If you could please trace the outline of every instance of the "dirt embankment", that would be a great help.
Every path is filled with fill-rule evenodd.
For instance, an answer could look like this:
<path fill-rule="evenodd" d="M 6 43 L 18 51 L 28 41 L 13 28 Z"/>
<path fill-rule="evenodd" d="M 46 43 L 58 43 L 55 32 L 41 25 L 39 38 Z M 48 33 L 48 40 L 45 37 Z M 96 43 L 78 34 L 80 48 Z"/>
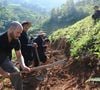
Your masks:
<path fill-rule="evenodd" d="M 80 57 L 76 58 L 70 57 L 70 53 L 71 52 L 67 51 L 68 54 L 66 54 L 62 48 L 64 46 L 58 46 L 56 50 L 52 49 L 52 53 L 48 54 L 50 58 L 49 57 L 47 65 L 48 64 L 53 63 L 60 60 L 64 60 L 67 61 L 63 64 L 55 65 L 49 68 L 48 67 L 45 73 L 44 70 L 40 70 L 29 75 L 27 76 L 29 77 L 24 78 L 24 90 L 55 90 L 100 90 L 100 82 L 90 82 L 86 83 L 86 80 L 90 78 L 91 77 L 100 77 L 100 59 L 95 56 L 97 55 L 81 55 Z M 3 87 L 0 90 L 11 90 L 11 84 L 7 81 L 1 80 L 0 87 Z M 42 72 L 45 77 L 44 76 L 43 80 L 37 80 L 37 78 L 36 77 L 39 72 Z M 70 45 L 66 47 L 68 48 Z"/>

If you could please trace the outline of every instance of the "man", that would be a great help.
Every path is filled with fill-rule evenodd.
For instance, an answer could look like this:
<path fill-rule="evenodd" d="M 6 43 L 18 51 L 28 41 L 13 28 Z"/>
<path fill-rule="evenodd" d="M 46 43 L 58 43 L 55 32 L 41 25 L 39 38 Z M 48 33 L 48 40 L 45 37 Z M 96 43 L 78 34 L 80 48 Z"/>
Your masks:
<path fill-rule="evenodd" d="M 14 86 L 15 90 L 23 90 L 22 80 L 20 74 L 18 73 L 19 71 L 17 67 L 15 67 L 11 61 L 12 55 L 12 49 L 14 49 L 16 54 L 17 60 L 19 60 L 20 66 L 21 64 L 22 69 L 29 72 L 30 71 L 30 67 L 29 69 L 24 63 L 24 60 L 22 55 L 21 52 L 20 47 L 21 49 L 20 44 L 20 42 L 18 38 L 19 38 L 23 30 L 23 29 L 22 25 L 18 22 L 17 21 L 13 21 L 7 31 L 8 32 L 3 33 L 0 37 L 0 74 L 1 74 L 5 77 L 6 77 L 10 78 L 13 86 Z"/>
<path fill-rule="evenodd" d="M 46 33 L 45 33 L 42 31 L 41 30 L 38 34 L 38 35 L 34 40 L 33 42 L 37 43 L 37 45 L 38 47 L 33 49 L 34 61 L 34 66 L 39 66 L 39 65 L 41 62 L 44 63 L 47 61 L 47 57 L 45 53 L 45 47 L 46 47 L 44 43 L 44 41 Z"/>
<path fill-rule="evenodd" d="M 47 38 L 45 38 L 44 41 L 44 51 L 45 53 L 49 51 L 47 51 L 48 49 L 49 48 L 50 48 L 51 43 L 49 39 Z"/>
<path fill-rule="evenodd" d="M 31 22 L 27 21 L 24 21 L 22 24 L 23 27 L 23 31 L 19 39 L 20 39 L 21 45 L 21 51 L 25 61 L 25 65 L 27 66 L 31 65 L 30 64 L 33 60 L 33 55 L 32 48 L 35 47 L 36 44 L 31 42 L 30 41 L 30 40 L 27 33 L 29 29 L 31 26 Z"/>
<path fill-rule="evenodd" d="M 95 24 L 96 22 L 96 21 L 100 19 L 100 13 L 99 6 L 95 6 L 94 9 L 94 14 L 92 15 L 92 19 L 93 17 Z"/>

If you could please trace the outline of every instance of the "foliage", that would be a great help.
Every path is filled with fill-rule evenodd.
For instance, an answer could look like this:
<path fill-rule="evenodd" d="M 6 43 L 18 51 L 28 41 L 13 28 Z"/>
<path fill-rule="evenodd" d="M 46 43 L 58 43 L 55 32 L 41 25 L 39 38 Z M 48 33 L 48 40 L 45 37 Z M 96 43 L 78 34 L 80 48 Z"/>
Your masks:
<path fill-rule="evenodd" d="M 17 20 L 21 22 L 25 21 L 28 20 L 26 21 L 31 21 L 33 25 L 32 26 L 31 31 L 33 31 L 38 28 L 40 28 L 42 24 L 45 20 L 47 17 L 46 15 L 43 15 L 38 12 L 38 13 L 35 12 L 28 8 L 24 6 L 22 5 L 24 4 L 15 4 L 10 1 L 8 3 L 8 0 L 5 4 L 5 0 L 1 0 L 3 1 L 0 1 L 0 33 L 6 31 L 8 27 L 10 22 L 14 20 L 16 21 Z"/>
<path fill-rule="evenodd" d="M 73 56 L 77 56 L 81 54 L 93 53 L 94 54 L 98 55 L 100 58 L 100 22 L 98 22 L 95 24 L 94 25 L 92 18 L 91 20 L 91 16 L 88 17 L 80 21 L 73 25 L 68 27 L 69 28 L 60 29 L 56 31 L 52 34 L 51 33 L 50 39 L 55 40 L 60 37 L 64 36 L 68 39 L 66 40 L 69 40 L 71 44 L 71 55 Z"/>
<path fill-rule="evenodd" d="M 95 5 L 99 5 L 100 7 L 100 0 L 80 0 L 79 2 L 75 3 L 74 0 L 66 0 L 68 1 L 61 6 L 62 7 L 52 9 L 51 11 L 51 15 L 49 19 L 44 23 L 42 27 L 43 29 L 49 31 L 47 32 L 51 33 L 56 30 L 60 28 L 67 27 L 70 25 L 71 25 L 84 18 L 89 15 L 93 13 L 93 8 Z"/>

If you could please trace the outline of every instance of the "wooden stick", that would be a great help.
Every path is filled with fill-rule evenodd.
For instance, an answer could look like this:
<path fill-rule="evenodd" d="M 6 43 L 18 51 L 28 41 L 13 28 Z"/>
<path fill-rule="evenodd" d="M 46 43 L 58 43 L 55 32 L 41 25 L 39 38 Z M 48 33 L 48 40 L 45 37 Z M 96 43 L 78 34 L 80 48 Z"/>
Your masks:
<path fill-rule="evenodd" d="M 64 60 L 60 60 L 58 61 L 57 61 L 51 64 L 43 65 L 36 67 L 35 67 L 30 70 L 32 71 L 28 73 L 24 71 L 17 72 L 10 74 L 13 75 L 20 74 L 22 77 L 25 73 L 26 75 L 33 72 L 37 70 L 41 70 L 45 68 L 49 68 L 54 66 L 57 65 L 61 64 L 59 65 L 64 64 L 67 62 Z"/>
<path fill-rule="evenodd" d="M 35 47 L 35 50 L 37 58 L 37 59 L 40 67 L 41 63 L 40 58 L 38 52 L 37 47 Z"/>
<path fill-rule="evenodd" d="M 31 68 L 31 72 L 30 73 L 35 71 L 45 69 L 43 68 L 48 68 L 58 65 L 65 64 L 67 62 L 64 60 L 60 60 L 58 61 L 57 61 L 53 63 L 45 65 L 43 65 L 36 67 Z M 22 72 L 18 72 L 21 73 L 25 73 L 25 71 L 20 71 Z M 18 73 L 13 73 L 16 74 Z"/>
<path fill-rule="evenodd" d="M 33 71 L 42 69 L 47 68 L 53 67 L 55 65 L 63 64 L 67 61 L 63 60 L 59 60 L 61 61 L 57 61 L 51 64 L 43 65 L 36 67 L 35 67 L 31 69 Z"/>

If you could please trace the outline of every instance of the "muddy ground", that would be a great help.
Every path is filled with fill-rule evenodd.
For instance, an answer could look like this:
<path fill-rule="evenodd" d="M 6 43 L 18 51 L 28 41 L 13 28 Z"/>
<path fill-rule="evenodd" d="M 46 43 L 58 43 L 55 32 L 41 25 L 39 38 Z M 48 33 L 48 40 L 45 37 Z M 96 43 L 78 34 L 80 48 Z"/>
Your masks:
<path fill-rule="evenodd" d="M 48 50 L 48 57 L 49 57 L 48 60 L 47 65 L 58 61 L 65 60 L 65 63 L 57 65 L 55 65 L 51 67 L 45 69 L 39 70 L 36 71 L 23 77 L 24 85 L 24 90 L 100 90 L 100 82 L 86 82 L 89 78 L 94 77 L 100 77 L 100 60 L 96 55 L 92 55 L 86 54 L 76 58 L 70 56 L 70 52 L 69 54 L 70 48 L 70 44 L 68 43 L 63 43 L 65 39 L 63 39 L 63 40 L 59 42 L 59 41 L 54 44 L 53 45 L 52 50 Z M 12 86 L 8 78 L 4 79 L 1 75 L 0 77 L 0 90 L 15 90 L 11 88 L 13 87 Z M 41 80 L 36 77 L 42 76 L 42 78 Z M 57 43 L 61 43 L 61 45 L 59 44 Z M 65 51 L 66 49 L 66 53 Z"/>
<path fill-rule="evenodd" d="M 43 71 L 44 70 L 40 70 L 36 72 L 32 73 L 26 77 L 22 78 L 24 79 L 24 90 L 100 90 L 100 82 L 86 82 L 86 80 L 87 80 L 91 77 L 100 77 L 100 66 L 98 65 L 98 61 L 99 61 L 94 54 L 94 56 L 88 56 L 88 55 L 77 59 L 70 57 L 69 59 L 63 54 L 62 53 L 62 52 L 58 50 L 57 52 L 55 51 L 51 58 L 48 59 L 48 64 L 51 63 L 61 60 L 64 60 L 67 61 L 63 64 L 56 65 L 52 67 L 46 69 L 48 70 L 44 73 Z M 10 82 L 9 79 L 4 79 L 0 78 L 2 79 L 0 84 L 0 88 L 1 88 L 0 90 L 12 90 L 12 87 Z M 41 74 L 41 72 L 45 74 L 44 75 L 44 76 L 43 80 L 37 80 L 37 78 L 35 77 L 39 76 L 35 74 L 38 74 L 40 72 Z"/>

